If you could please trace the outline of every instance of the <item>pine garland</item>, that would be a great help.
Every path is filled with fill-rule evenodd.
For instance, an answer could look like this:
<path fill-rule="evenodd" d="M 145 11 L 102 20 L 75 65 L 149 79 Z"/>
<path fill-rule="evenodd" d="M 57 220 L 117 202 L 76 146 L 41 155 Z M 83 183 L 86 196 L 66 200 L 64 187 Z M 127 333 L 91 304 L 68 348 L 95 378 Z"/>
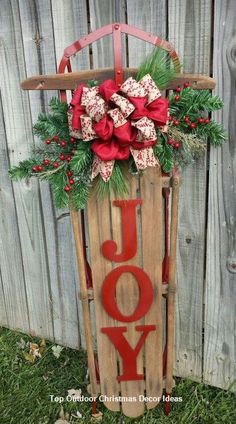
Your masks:
<path fill-rule="evenodd" d="M 50 100 L 50 113 L 46 114 L 41 113 L 34 127 L 34 133 L 41 140 L 41 144 L 33 149 L 32 157 L 20 162 L 18 166 L 13 166 L 9 171 L 10 177 L 14 180 L 35 177 L 42 181 L 48 181 L 51 185 L 55 203 L 58 208 L 72 207 L 79 210 L 86 206 L 92 187 L 95 185 L 97 195 L 102 198 L 112 192 L 121 198 L 128 193 L 127 171 L 134 175 L 141 174 L 145 171 L 138 170 L 132 156 L 125 163 L 121 161 L 115 161 L 112 174 L 108 182 L 104 182 L 100 175 L 95 179 L 95 183 L 91 181 L 92 167 L 94 156 L 91 146 L 92 142 L 76 139 L 70 135 L 67 113 L 69 106 L 55 97 Z M 167 134 L 158 127 L 157 132 L 157 143 L 153 147 L 154 154 L 161 166 L 163 172 L 170 173 L 176 165 L 182 167 L 189 164 L 206 151 L 208 139 L 213 146 L 220 146 L 227 139 L 223 126 L 208 117 L 210 113 L 223 107 L 223 101 L 217 96 L 213 96 L 209 90 L 192 90 L 186 82 L 183 88 L 179 87 L 169 96 L 170 110 L 170 120 Z M 164 89 L 175 76 L 175 72 L 169 61 L 168 53 L 156 49 L 143 63 L 138 70 L 137 81 L 149 72 L 159 89 Z M 89 81 L 87 86 L 92 87 L 98 83 L 95 81 Z"/>
<path fill-rule="evenodd" d="M 152 78 L 158 87 L 163 90 L 167 87 L 171 80 L 173 80 L 176 74 L 175 70 L 173 66 L 170 62 L 170 58 L 167 51 L 161 49 L 155 48 L 145 59 L 143 63 L 139 67 L 136 79 L 138 81 L 147 74 L 151 75 Z"/>

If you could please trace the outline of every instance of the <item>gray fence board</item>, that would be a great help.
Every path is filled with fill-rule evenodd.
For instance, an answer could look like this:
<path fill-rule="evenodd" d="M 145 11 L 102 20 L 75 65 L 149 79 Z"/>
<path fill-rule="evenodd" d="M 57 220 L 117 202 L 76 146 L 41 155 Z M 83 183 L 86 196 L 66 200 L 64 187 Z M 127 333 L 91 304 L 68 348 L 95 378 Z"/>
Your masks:
<path fill-rule="evenodd" d="M 180 203 L 178 257 L 178 292 L 176 306 L 176 353 L 175 374 L 201 381 L 204 369 L 204 382 L 226 388 L 234 377 L 235 351 L 234 345 L 235 277 L 226 270 L 229 236 L 229 223 L 236 219 L 235 178 L 235 63 L 232 58 L 235 43 L 234 26 L 236 12 L 234 0 L 203 0 L 199 2 L 183 0 L 165 0 L 144 2 L 140 0 L 121 0 L 116 9 L 114 1 L 106 0 L 36 0 L 32 1 L 2 0 L 0 13 L 1 105 L 0 137 L 2 141 L 0 156 L 0 210 L 1 214 L 0 231 L 2 239 L 0 253 L 0 290 L 1 324 L 46 337 L 68 346 L 75 347 L 84 346 L 83 326 L 81 308 L 78 298 L 78 279 L 74 257 L 75 253 L 68 210 L 56 212 L 48 184 L 35 181 L 14 183 L 8 179 L 7 170 L 9 166 L 28 156 L 33 140 L 32 125 L 40 111 L 48 109 L 48 101 L 56 92 L 21 92 L 20 81 L 27 76 L 39 73 L 54 73 L 65 48 L 76 40 L 99 27 L 120 20 L 170 40 L 178 53 L 186 71 L 210 74 L 212 50 L 214 54 L 214 74 L 217 80 L 217 91 L 225 100 L 224 111 L 216 115 L 217 120 L 222 121 L 229 131 L 229 142 L 221 152 L 212 150 L 210 156 L 209 193 L 208 204 L 205 199 L 208 180 L 205 157 L 184 172 Z M 113 51 L 111 36 L 85 49 L 72 59 L 73 70 L 113 66 Z M 130 66 L 137 66 L 153 46 L 131 37 L 123 39 L 123 61 Z M 212 18 L 213 12 L 215 25 L 212 43 Z M 206 213 L 208 207 L 207 241 L 206 236 Z M 206 270 L 206 289 L 204 293 L 204 276 Z"/>
<path fill-rule="evenodd" d="M 2 102 L 0 96 L 0 138 L 1 142 L 0 159 L 0 167 L 1 171 L 0 176 L 0 232 L 1 236 L 0 241 L 0 267 L 1 271 L 0 302 L 1 324 L 4 325 L 8 324 L 11 327 L 21 329 L 27 332 L 29 331 L 29 321 L 25 288 L 25 284 L 24 273 L 19 234 L 18 225 L 15 207 L 15 202 L 12 184 L 8 175 L 9 162 L 7 148 L 7 143 L 5 130 L 2 111 Z"/>
<path fill-rule="evenodd" d="M 175 349 L 176 355 L 175 374 L 183 376 L 190 376 L 195 379 L 199 379 L 202 372 L 202 332 L 204 263 L 205 247 L 206 173 L 205 160 L 203 158 L 183 172 L 180 200 L 178 242 L 177 275 L 176 324 Z M 205 0 L 200 2 L 181 0 L 170 0 L 168 13 L 169 21 L 168 28 L 169 40 L 174 46 L 184 65 L 184 71 L 209 74 L 211 29 L 211 1 Z"/>
<path fill-rule="evenodd" d="M 21 243 L 21 251 L 23 263 L 29 315 L 30 328 L 31 332 L 38 334 L 42 333 L 47 337 L 53 337 L 52 322 L 49 293 L 45 246 L 42 223 L 41 210 L 39 202 L 39 187 L 37 181 L 27 182 L 13 183 L 13 187 L 18 225 Z M 10 164 L 12 165 L 20 159 L 22 159 L 28 155 L 32 133 L 31 117 L 27 93 L 23 93 L 20 87 L 20 81 L 25 78 L 25 71 L 24 54 L 22 41 L 21 24 L 19 10 L 15 1 L 3 1 L 1 5 L 1 23 L 4 52 L 2 59 L 2 68 L 1 89 L 7 140 L 9 151 Z"/>
<path fill-rule="evenodd" d="M 223 123 L 228 132 L 228 141 L 219 151 L 211 147 L 210 158 L 208 216 L 206 278 L 204 360 L 204 380 L 209 384 L 225 388 L 236 382 L 235 351 L 236 293 L 236 275 L 229 272 L 226 267 L 229 250 L 230 238 L 236 235 L 236 155 L 235 143 L 236 125 L 235 119 L 236 101 L 236 83 L 235 49 L 236 37 L 235 32 L 236 6 L 234 1 L 219 0 L 215 5 L 214 30 L 214 63 L 213 67 L 214 75 L 217 81 L 216 93 L 222 97 L 225 103 L 224 109 L 213 116 L 219 121 Z"/>

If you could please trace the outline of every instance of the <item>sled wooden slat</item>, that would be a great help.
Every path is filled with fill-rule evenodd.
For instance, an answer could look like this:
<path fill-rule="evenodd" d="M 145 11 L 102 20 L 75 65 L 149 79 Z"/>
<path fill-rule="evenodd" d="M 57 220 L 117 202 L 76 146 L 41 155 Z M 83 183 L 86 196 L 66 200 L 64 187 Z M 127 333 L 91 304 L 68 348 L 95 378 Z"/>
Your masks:
<path fill-rule="evenodd" d="M 82 82 L 86 83 L 90 80 L 95 80 L 100 83 L 107 79 L 114 79 L 114 68 L 105 68 L 101 69 L 96 69 L 76 72 L 47 75 L 39 75 L 30 77 L 21 82 L 21 88 L 25 90 L 73 90 Z M 209 76 L 194 74 L 177 74 L 174 80 L 169 84 L 168 89 L 175 89 L 178 85 L 182 86 L 184 82 L 189 82 L 191 87 L 195 89 L 215 89 L 215 80 Z M 127 78 L 131 76 L 135 77 L 137 73 L 137 68 L 123 68 L 124 72 L 124 77 Z"/>
<path fill-rule="evenodd" d="M 117 302 L 121 311 L 126 315 L 132 314 L 138 304 L 139 298 L 139 291 L 138 286 L 132 275 L 126 273 L 120 277 L 116 292 Z M 145 384 L 144 380 L 138 381 L 129 381 L 120 383 L 122 398 L 133 398 L 135 401 L 122 401 L 122 412 L 127 416 L 135 418 L 143 414 L 145 409 L 144 402 L 139 400 L 139 396 L 144 394 Z M 119 247 L 120 252 L 122 248 L 121 227 L 121 217 L 120 208 L 118 208 L 113 206 L 111 215 L 112 223 L 113 237 Z M 135 326 L 143 324 L 143 319 L 139 320 L 128 324 L 125 336 L 133 348 L 136 345 L 141 334 L 135 330 Z M 127 199 L 137 199 L 139 191 L 139 181 L 136 177 L 129 176 L 129 194 Z M 134 265 L 138 267 L 142 267 L 141 246 L 137 246 L 137 252 L 134 258 L 130 259 L 128 262 L 129 265 Z M 143 374 L 144 363 L 143 358 L 143 350 L 140 351 L 137 361 L 137 369 L 138 373 Z M 119 360 L 120 375 L 122 372 L 122 360 Z M 126 265 L 128 263 L 126 262 L 116 264 L 116 266 Z M 136 210 L 136 214 L 137 230 L 138 228 L 138 214 Z M 120 321 L 117 326 L 121 325 Z"/>
<path fill-rule="evenodd" d="M 156 331 L 151 332 L 148 337 L 148 341 L 145 346 L 145 371 L 146 393 L 147 398 L 157 398 L 162 396 L 163 386 L 162 347 L 162 180 L 160 168 L 149 168 L 145 174 L 145 177 L 140 180 L 140 186 L 141 198 L 146 200 L 143 203 L 141 211 L 142 233 L 142 242 L 143 268 L 147 273 L 152 281 L 154 292 L 154 300 L 151 308 L 144 318 L 145 325 L 152 324 L 156 325 Z M 148 409 L 155 407 L 159 403 L 157 399 L 146 403 Z"/>
<path fill-rule="evenodd" d="M 97 200 L 95 193 L 89 200 L 87 209 L 88 211 L 90 248 L 91 256 L 94 297 L 96 320 L 96 333 L 98 356 L 100 380 L 101 394 L 108 397 L 119 396 L 120 386 L 117 380 L 118 371 L 117 366 L 117 356 L 116 351 L 112 344 L 105 334 L 101 334 L 101 327 L 110 327 L 115 326 L 115 322 L 106 312 L 101 301 L 101 287 L 104 280 L 107 275 L 112 269 L 112 263 L 101 256 L 101 245 L 106 240 L 111 239 L 111 230 L 109 216 L 109 199 Z M 105 399 L 104 403 L 111 411 L 119 411 L 120 407 L 119 402 L 107 401 Z"/>

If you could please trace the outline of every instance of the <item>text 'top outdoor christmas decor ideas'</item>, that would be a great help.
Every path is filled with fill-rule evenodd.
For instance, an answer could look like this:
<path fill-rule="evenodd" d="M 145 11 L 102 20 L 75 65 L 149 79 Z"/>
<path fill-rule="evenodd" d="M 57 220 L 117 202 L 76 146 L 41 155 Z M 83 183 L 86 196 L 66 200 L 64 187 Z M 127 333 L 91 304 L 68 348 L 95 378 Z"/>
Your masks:
<path fill-rule="evenodd" d="M 223 107 L 222 101 L 207 90 L 193 90 L 192 85 L 202 78 L 203 86 L 212 87 L 212 80 L 206 77 L 189 76 L 189 80 L 176 74 L 178 67 L 171 64 L 170 57 L 176 66 L 177 56 L 172 47 L 167 42 L 128 25 L 113 24 L 96 31 L 73 45 L 84 46 L 109 33 L 113 33 L 116 79 L 103 79 L 99 84 L 95 79 L 80 84 L 73 92 L 72 100 L 68 106 L 63 92 L 61 100 L 53 98 L 50 103 L 51 113 L 41 114 L 33 129 L 43 143 L 34 149 L 33 156 L 10 169 L 10 176 L 14 179 L 37 177 L 51 184 L 56 206 L 60 208 L 70 207 L 76 245 L 91 386 L 90 391 L 95 400 L 99 393 L 107 397 L 104 402 L 110 410 L 121 410 L 128 416 L 134 417 L 143 414 L 145 403 L 147 408 L 152 408 L 158 403 L 164 387 L 169 395 L 173 385 L 173 337 L 178 188 L 177 170 L 193 161 L 206 150 L 208 141 L 219 147 L 226 137 L 222 126 L 211 119 L 208 114 Z M 137 72 L 130 69 L 130 75 L 123 81 L 121 69 L 117 70 L 117 30 L 146 40 L 165 50 L 157 49 L 143 62 Z M 88 232 L 91 243 L 91 264 L 93 279 L 86 255 L 83 213 L 80 227 L 76 210 L 85 208 L 88 203 Z M 92 298 L 95 303 L 97 337 L 98 363 L 93 351 L 89 302 Z M 162 350 L 162 294 L 167 298 L 166 348 Z M 141 210 L 142 246 L 138 246 L 137 212 Z M 66 86 L 66 76 L 63 86 L 59 82 L 59 76 L 55 76 L 48 88 L 75 88 Z M 32 77 L 21 84 L 26 89 L 46 89 L 35 84 Z M 162 253 L 162 195 L 164 199 L 164 260 Z M 171 187 L 172 193 L 170 230 L 169 234 L 168 200 Z M 66 66 L 71 70 L 68 55 L 61 62 Z M 160 92 L 173 87 L 173 91 L 165 97 Z M 138 257 L 140 248 L 142 252 L 142 267 Z M 110 225 L 112 225 L 113 238 L 119 242 L 111 240 Z M 166 403 L 166 413 L 170 409 Z"/>

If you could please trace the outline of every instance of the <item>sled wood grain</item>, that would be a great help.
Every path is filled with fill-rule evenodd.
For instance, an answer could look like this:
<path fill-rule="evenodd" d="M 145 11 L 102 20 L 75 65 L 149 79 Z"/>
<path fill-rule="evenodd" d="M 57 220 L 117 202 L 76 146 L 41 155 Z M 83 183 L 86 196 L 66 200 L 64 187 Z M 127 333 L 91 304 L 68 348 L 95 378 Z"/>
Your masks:
<path fill-rule="evenodd" d="M 21 83 L 21 88 L 25 90 L 58 90 L 62 89 L 71 90 L 75 89 L 80 83 L 90 80 L 95 80 L 100 83 L 106 79 L 114 79 L 114 68 L 108 68 L 106 69 L 95 69 L 87 71 L 73 72 L 64 74 L 42 75 L 37 75 L 28 78 Z M 189 82 L 191 87 L 195 89 L 212 89 L 215 87 L 215 83 L 214 79 L 208 76 L 193 74 L 177 74 L 175 79 L 168 85 L 167 89 L 173 89 L 179 86 L 182 86 L 184 82 Z M 135 77 L 137 73 L 137 68 L 125 68 L 124 71 L 125 79 L 131 76 Z"/>
<path fill-rule="evenodd" d="M 117 359 L 116 350 L 106 335 L 101 332 L 101 327 L 114 327 L 116 323 L 106 312 L 101 301 L 101 289 L 104 279 L 112 269 L 112 263 L 101 256 L 101 246 L 104 241 L 112 239 L 111 228 L 111 224 L 109 218 L 109 199 L 98 200 L 94 192 L 89 201 L 87 209 L 88 214 L 89 226 L 88 230 L 89 234 L 90 252 L 92 267 L 93 287 L 96 321 L 96 335 L 98 355 L 100 379 L 101 394 L 109 397 L 113 396 L 119 396 L 120 386 L 117 380 L 118 371 L 117 366 Z M 107 401 L 103 403 L 110 409 L 114 411 L 120 410 L 120 406 L 119 402 Z"/>
<path fill-rule="evenodd" d="M 146 396 L 152 398 L 161 398 L 163 390 L 163 372 L 162 355 L 163 351 L 162 340 L 162 239 L 164 232 L 162 226 L 162 180 L 160 168 L 149 168 L 145 176 L 140 178 L 140 194 L 142 199 L 144 199 L 141 211 L 142 245 L 143 263 L 143 268 L 147 273 L 152 281 L 154 292 L 154 300 L 150 309 L 144 318 L 145 324 L 152 324 L 156 325 L 156 330 L 152 332 L 148 335 L 147 343 L 145 345 L 145 380 Z M 147 408 L 150 409 L 157 405 L 159 402 L 155 400 L 147 402 Z"/>

